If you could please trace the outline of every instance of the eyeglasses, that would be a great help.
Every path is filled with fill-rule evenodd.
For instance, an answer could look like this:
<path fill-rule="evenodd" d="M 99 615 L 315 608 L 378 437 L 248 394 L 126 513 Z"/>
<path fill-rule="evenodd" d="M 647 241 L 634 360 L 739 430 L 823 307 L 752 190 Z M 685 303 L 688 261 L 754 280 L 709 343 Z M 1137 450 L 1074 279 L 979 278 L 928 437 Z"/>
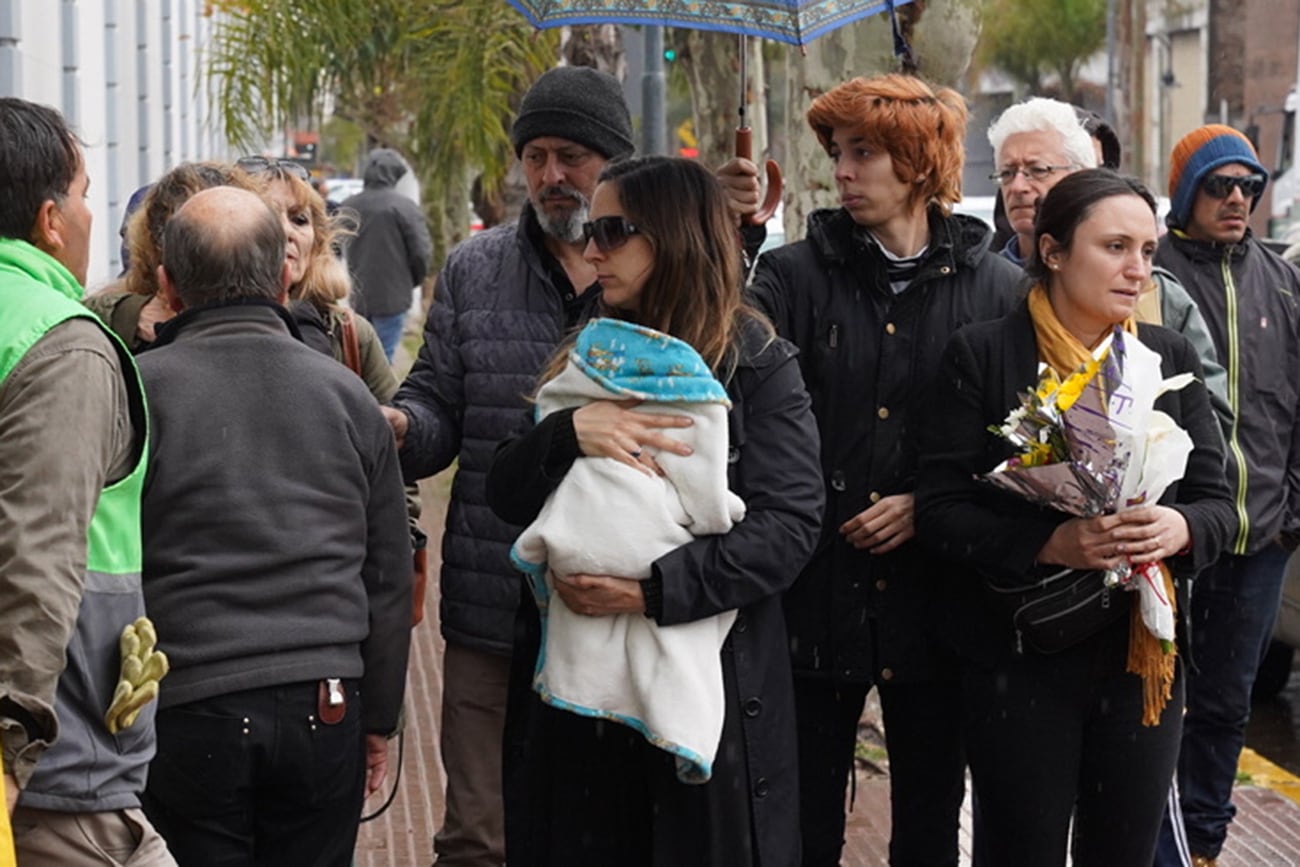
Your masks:
<path fill-rule="evenodd" d="M 257 174 L 267 172 L 280 171 L 304 181 L 310 182 L 310 175 L 306 167 L 294 161 L 266 157 L 258 155 L 241 157 L 236 162 L 237 167 L 251 174 Z"/>
<path fill-rule="evenodd" d="M 1228 197 L 1234 188 L 1241 190 L 1244 198 L 1252 199 L 1262 193 L 1266 185 L 1266 176 L 1257 173 L 1240 176 L 1218 175 L 1211 175 L 1204 179 L 1200 188 L 1208 195 L 1216 199 L 1224 199 Z"/>
<path fill-rule="evenodd" d="M 640 234 L 640 230 L 622 216 L 606 216 L 583 224 L 582 229 L 584 244 L 593 240 L 601 253 L 608 253 L 625 245 L 632 235 Z"/>
<path fill-rule="evenodd" d="M 1014 182 L 1015 178 L 1019 175 L 1023 175 L 1030 181 L 1044 181 L 1055 172 L 1071 170 L 1077 167 L 1073 165 L 1030 165 L 1022 167 L 1009 167 L 990 174 L 989 179 L 997 182 L 1003 186 L 1007 186 Z"/>

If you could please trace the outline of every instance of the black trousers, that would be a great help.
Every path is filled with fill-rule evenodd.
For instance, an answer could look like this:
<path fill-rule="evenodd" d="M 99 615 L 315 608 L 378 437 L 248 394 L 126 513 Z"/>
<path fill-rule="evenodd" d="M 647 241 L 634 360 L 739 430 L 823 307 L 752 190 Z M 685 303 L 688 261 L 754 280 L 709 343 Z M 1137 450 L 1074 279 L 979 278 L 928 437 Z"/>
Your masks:
<path fill-rule="evenodd" d="M 348 706 L 343 720 L 331 726 L 321 723 L 317 710 L 317 681 L 228 694 L 162 710 L 157 715 L 158 752 L 150 768 L 143 808 L 181 865 L 282 865 L 310 867 L 350 866 L 363 798 L 365 763 L 360 696 L 355 681 L 344 681 Z"/>
<path fill-rule="evenodd" d="M 879 685 L 890 766 L 891 827 L 890 864 L 894 867 L 954 867 L 958 862 L 959 813 L 965 790 L 965 764 L 960 721 L 960 682 L 955 678 L 949 681 Z M 843 684 L 797 677 L 795 683 L 800 765 L 801 819 L 804 867 L 834 867 L 839 864 L 844 840 L 846 788 L 853 765 L 857 727 L 869 688 L 867 684 Z"/>
<path fill-rule="evenodd" d="M 968 666 L 964 676 L 967 752 L 979 804 L 984 851 L 994 867 L 1049 867 L 1064 865 L 1072 817 L 1074 867 L 1150 867 L 1179 749 L 1184 689 L 1180 663 L 1171 699 L 1156 727 L 1141 724 L 1143 701 L 1141 679 L 1125 671 L 1130 621 L 1125 617 L 1079 645 L 1054 655 L 1027 654 L 1011 658 L 993 668 Z"/>

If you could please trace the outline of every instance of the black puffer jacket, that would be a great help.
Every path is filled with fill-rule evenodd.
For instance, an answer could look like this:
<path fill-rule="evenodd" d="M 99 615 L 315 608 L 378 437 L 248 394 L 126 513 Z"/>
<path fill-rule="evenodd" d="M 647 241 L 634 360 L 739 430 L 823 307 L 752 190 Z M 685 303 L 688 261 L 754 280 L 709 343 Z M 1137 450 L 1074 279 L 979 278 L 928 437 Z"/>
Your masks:
<path fill-rule="evenodd" d="M 452 252 L 440 274 L 424 331 L 424 342 L 416 362 L 392 403 L 410 416 L 410 425 L 400 457 L 405 478 L 410 482 L 439 472 L 459 458 L 443 540 L 440 619 L 444 637 L 455 644 L 509 656 L 521 578 L 509 559 L 509 548 L 522 528 L 497 519 L 485 501 L 484 478 L 497 444 L 527 423 L 527 397 L 535 388 L 537 375 L 566 332 L 582 316 L 594 294 L 579 298 L 568 286 L 558 286 L 543 258 L 531 209 L 518 223 L 496 227 L 463 243 Z"/>
<path fill-rule="evenodd" d="M 800 363 L 821 434 L 821 459 L 828 497 L 817 553 L 784 598 L 796 674 L 829 677 L 842 682 L 913 681 L 939 677 L 948 661 L 930 633 L 936 568 L 920 540 L 911 540 L 893 552 L 879 556 L 855 549 L 839 534 L 839 526 L 883 497 L 914 491 L 917 457 L 914 420 L 932 394 L 931 387 L 947 338 L 963 324 L 1002 317 L 1023 294 L 1021 271 L 989 249 L 990 230 L 975 218 L 931 213 L 929 249 L 909 289 L 895 296 L 888 283 L 885 256 L 862 233 L 844 209 L 813 212 L 807 239 L 762 255 L 750 287 L 756 302 L 770 314 L 780 334 L 800 347 Z"/>

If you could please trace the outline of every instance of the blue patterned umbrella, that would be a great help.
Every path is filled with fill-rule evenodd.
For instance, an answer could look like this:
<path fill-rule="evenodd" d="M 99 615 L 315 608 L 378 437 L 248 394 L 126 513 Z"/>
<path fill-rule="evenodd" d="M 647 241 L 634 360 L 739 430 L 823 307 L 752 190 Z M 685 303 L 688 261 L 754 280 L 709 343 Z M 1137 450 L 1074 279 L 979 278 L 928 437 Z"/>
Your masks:
<path fill-rule="evenodd" d="M 904 5 L 912 0 L 508 0 L 537 27 L 579 26 L 608 23 L 663 26 L 716 31 L 762 37 L 801 46 L 826 33 L 857 20 Z"/>
<path fill-rule="evenodd" d="M 810 41 L 839 27 L 887 10 L 893 19 L 895 9 L 912 0 L 507 0 L 539 28 L 620 24 L 676 27 L 738 34 L 741 42 L 740 58 L 740 124 L 736 131 L 736 156 L 752 159 L 752 133 L 746 121 L 744 102 L 745 60 L 744 39 L 749 36 L 763 37 L 802 47 Z M 749 216 L 748 221 L 761 224 L 774 214 L 782 196 L 783 184 L 780 168 L 770 159 L 765 163 L 769 190 L 758 212 Z M 896 54 L 911 54 L 900 34 L 896 19 L 892 21 Z"/>

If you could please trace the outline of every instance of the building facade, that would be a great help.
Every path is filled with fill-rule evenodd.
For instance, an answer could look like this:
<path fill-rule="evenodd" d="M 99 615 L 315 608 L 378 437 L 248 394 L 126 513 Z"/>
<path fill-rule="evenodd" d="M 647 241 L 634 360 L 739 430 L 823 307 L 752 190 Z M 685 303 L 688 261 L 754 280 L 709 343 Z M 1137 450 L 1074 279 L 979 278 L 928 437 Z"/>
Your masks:
<path fill-rule="evenodd" d="M 15 96 L 58 108 L 83 141 L 91 184 L 89 201 L 95 216 L 88 286 L 92 291 L 117 275 L 120 269 L 119 232 L 124 206 L 132 192 L 181 162 L 229 156 L 200 71 L 213 24 L 212 4 L 189 0 L 0 0 L 0 95 Z"/>

